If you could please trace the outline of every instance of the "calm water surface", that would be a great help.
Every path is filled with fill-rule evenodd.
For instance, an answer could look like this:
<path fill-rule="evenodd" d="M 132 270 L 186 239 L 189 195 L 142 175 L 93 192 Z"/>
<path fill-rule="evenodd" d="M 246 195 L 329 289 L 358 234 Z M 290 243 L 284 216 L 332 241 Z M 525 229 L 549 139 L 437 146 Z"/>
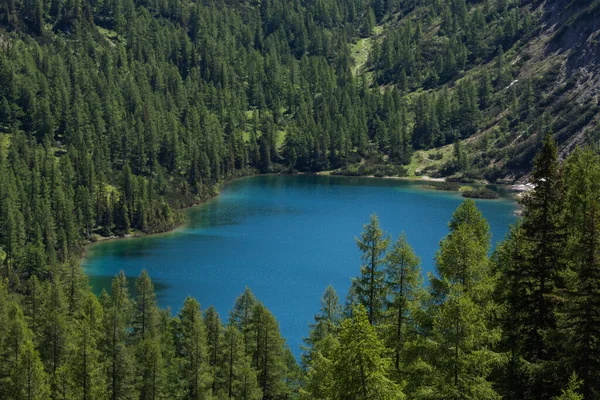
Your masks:
<path fill-rule="evenodd" d="M 247 285 L 261 301 L 272 311 L 280 323 L 281 331 L 294 353 L 299 356 L 302 338 L 308 335 L 308 324 L 318 310 L 320 298 L 327 285 L 333 284 L 342 302 L 350 285 L 350 278 L 359 274 L 360 260 L 354 237 L 359 235 L 370 214 L 375 213 L 379 216 L 382 228 L 396 238 L 403 230 L 421 260 L 424 273 L 434 270 L 434 256 L 440 240 L 448 233 L 447 223 L 453 212 L 463 199 L 457 194 L 424 189 L 423 183 L 385 179 L 353 178 L 303 175 L 299 176 L 262 176 L 240 179 L 225 186 L 219 197 L 187 211 L 188 222 L 186 226 L 170 234 L 100 243 L 91 247 L 84 265 L 95 291 L 110 290 L 110 280 L 122 269 L 132 280 L 145 268 L 155 283 L 160 307 L 171 307 L 176 314 L 187 295 L 196 297 L 204 309 L 212 303 L 225 321 L 237 297 Z M 516 205 L 509 197 L 498 200 L 479 201 L 478 205 L 490 223 L 493 243 L 503 238 L 509 226 L 517 218 L 513 215 Z"/>

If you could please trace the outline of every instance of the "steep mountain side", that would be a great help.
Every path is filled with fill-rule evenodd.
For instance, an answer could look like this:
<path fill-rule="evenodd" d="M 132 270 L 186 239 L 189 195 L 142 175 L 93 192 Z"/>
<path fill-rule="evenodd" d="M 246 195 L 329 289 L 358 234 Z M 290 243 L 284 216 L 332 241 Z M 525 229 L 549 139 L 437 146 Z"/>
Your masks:
<path fill-rule="evenodd" d="M 542 87 L 542 95 L 539 104 L 540 111 L 549 115 L 550 132 L 554 135 L 560 147 L 561 157 L 565 157 L 578 145 L 595 142 L 599 139 L 600 129 L 600 118 L 598 104 L 600 92 L 600 18 L 600 2 L 576 1 L 571 2 L 551 1 L 538 6 L 543 10 L 542 26 L 539 35 L 528 43 L 521 52 L 516 55 L 516 59 L 520 57 L 529 58 L 515 77 L 520 80 L 527 79 L 548 80 L 548 85 Z M 517 172 L 521 173 L 530 166 L 531 152 L 524 143 L 519 141 L 508 146 L 509 150 L 513 146 L 515 158 L 522 161 L 518 164 L 508 164 L 517 166 Z"/>
<path fill-rule="evenodd" d="M 415 149 L 409 173 L 459 177 L 463 179 L 516 180 L 530 172 L 533 157 L 545 133 L 553 134 L 559 143 L 561 155 L 565 156 L 578 144 L 596 142 L 598 134 L 598 94 L 600 87 L 600 7 L 598 1 L 480 1 L 468 2 L 454 0 L 445 4 L 435 1 L 405 2 L 406 6 L 399 12 L 383 17 L 377 34 L 368 39 L 372 48 L 367 61 L 361 71 L 382 88 L 396 87 L 406 92 L 413 118 L 412 143 Z"/>

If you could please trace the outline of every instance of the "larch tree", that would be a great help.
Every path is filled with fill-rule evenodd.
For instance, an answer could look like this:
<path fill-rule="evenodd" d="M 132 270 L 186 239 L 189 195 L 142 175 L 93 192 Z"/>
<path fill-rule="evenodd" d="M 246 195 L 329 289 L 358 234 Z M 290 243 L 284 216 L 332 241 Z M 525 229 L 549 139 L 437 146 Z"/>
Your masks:
<path fill-rule="evenodd" d="M 3 321 L 2 354 L 3 376 L 7 376 L 13 368 L 15 368 L 19 360 L 19 356 L 25 343 L 32 340 L 32 333 L 28 327 L 22 311 L 18 304 L 11 301 L 6 303 L 6 310 L 4 316 L 7 318 Z M 8 295 L 3 298 L 8 300 Z"/>
<path fill-rule="evenodd" d="M 319 343 L 328 335 L 337 333 L 342 317 L 342 310 L 337 293 L 330 284 L 326 289 L 321 299 L 321 307 L 319 312 L 315 317 L 315 322 L 309 325 L 310 331 L 308 338 L 304 339 L 306 346 L 304 346 L 303 363 L 309 363 L 314 350 L 319 347 Z"/>
<path fill-rule="evenodd" d="M 329 334 L 322 338 L 315 349 L 313 349 L 306 373 L 304 386 L 300 390 L 300 398 L 308 400 L 323 400 L 330 399 L 333 392 L 334 379 L 333 376 L 333 358 L 339 347 L 339 343 L 335 335 Z"/>
<path fill-rule="evenodd" d="M 249 288 L 247 286 L 244 291 L 236 300 L 234 306 L 230 313 L 229 320 L 229 325 L 233 324 L 243 335 L 246 352 L 248 354 L 250 350 L 249 328 L 252 315 L 252 311 L 257 303 L 256 299 Z"/>
<path fill-rule="evenodd" d="M 274 317 L 266 308 L 262 303 L 258 302 L 252 311 L 252 318 L 250 327 L 252 348 L 250 353 L 252 357 L 252 365 L 257 372 L 257 377 L 260 388 L 263 394 L 263 399 L 267 400 L 278 399 L 284 397 L 288 394 L 288 388 L 285 381 L 288 372 L 286 362 L 285 342 L 280 333 L 278 324 Z"/>
<path fill-rule="evenodd" d="M 385 265 L 385 254 L 390 243 L 390 238 L 381 230 L 377 216 L 373 213 L 368 224 L 364 225 L 361 237 L 355 239 L 361 254 L 362 265 L 360 276 L 356 278 L 354 282 L 357 296 L 365 307 L 367 311 L 368 319 L 371 324 L 378 324 L 381 320 L 386 295 L 384 263 Z"/>
<path fill-rule="evenodd" d="M 17 400 L 44 400 L 50 398 L 50 386 L 48 382 L 48 377 L 45 371 L 38 352 L 34 347 L 33 343 L 30 339 L 25 341 L 23 346 L 20 348 L 17 362 L 11 372 L 10 377 L 11 387 L 8 397 Z"/>
<path fill-rule="evenodd" d="M 257 400 L 262 399 L 262 392 L 259 387 L 256 372 L 251 366 L 251 359 L 245 352 L 243 335 L 238 331 L 236 327 L 230 324 L 225 330 L 223 336 L 223 348 L 217 374 L 218 380 L 217 390 L 214 394 L 222 398 L 234 399 Z"/>
<path fill-rule="evenodd" d="M 111 296 L 105 295 L 101 297 L 103 306 L 102 337 L 99 344 L 102 352 L 105 368 L 106 382 L 108 395 L 111 400 L 126 399 L 132 387 L 133 376 L 132 375 L 133 359 L 131 351 L 127 344 L 129 338 L 132 313 L 132 305 L 127 286 L 127 280 L 122 270 L 112 281 Z"/>
<path fill-rule="evenodd" d="M 40 344 L 40 357 L 44 363 L 50 375 L 52 393 L 56 394 L 58 390 L 57 372 L 64 362 L 67 355 L 68 344 L 71 340 L 69 327 L 68 308 L 66 304 L 63 288 L 57 277 L 55 277 L 49 287 L 49 292 L 46 296 L 42 313 L 41 333 Z"/>
<path fill-rule="evenodd" d="M 208 362 L 213 376 L 212 383 L 212 392 L 216 393 L 218 382 L 217 376 L 218 372 L 218 364 L 221 359 L 223 350 L 223 327 L 221 323 L 219 315 L 213 305 L 211 306 L 204 311 L 204 319 L 206 327 L 208 350 Z"/>
<path fill-rule="evenodd" d="M 98 347 L 98 342 L 101 332 L 102 308 L 95 295 L 89 292 L 83 302 L 83 306 L 78 317 L 74 322 L 73 342 L 68 354 L 66 372 L 68 376 L 68 393 L 74 398 L 90 400 L 105 398 L 106 392 L 105 376 L 102 372 Z"/>
<path fill-rule="evenodd" d="M 422 287 L 423 279 L 420 268 L 420 261 L 407 241 L 406 237 L 403 232 L 387 255 L 386 270 L 386 283 L 388 296 L 387 303 L 387 319 L 388 331 L 386 335 L 387 347 L 394 350 L 394 366 L 396 371 L 400 373 L 401 365 L 401 360 L 404 343 L 408 340 L 406 336 L 409 332 L 412 316 L 421 306 L 423 291 Z"/>
<path fill-rule="evenodd" d="M 158 307 L 156 303 L 156 298 L 154 290 L 154 286 L 145 268 L 141 272 L 135 283 L 135 297 L 133 318 L 132 322 L 134 328 L 132 334 L 136 340 L 142 340 L 153 337 L 156 333 L 155 329 L 158 315 Z"/>
<path fill-rule="evenodd" d="M 160 319 L 160 313 L 158 308 L 153 284 L 145 268 L 136 280 L 135 284 L 136 292 L 132 322 L 133 327 L 132 334 L 135 345 L 133 349 L 136 360 L 137 369 L 136 378 L 136 386 L 141 399 L 154 399 L 163 395 L 165 391 L 165 382 L 166 376 L 165 363 L 163 357 L 163 345 L 159 327 Z"/>
<path fill-rule="evenodd" d="M 208 364 L 206 328 L 202 316 L 199 303 L 195 299 L 188 297 L 179 313 L 179 317 L 182 327 L 182 346 L 180 356 L 183 361 L 181 365 L 181 374 L 184 378 L 187 395 L 188 398 L 195 400 L 209 399 L 212 382 Z"/>
<path fill-rule="evenodd" d="M 435 304 L 433 318 L 432 340 L 433 346 L 431 356 L 435 371 L 435 385 L 437 393 L 450 398 L 475 399 L 485 398 L 490 399 L 501 398 L 496 392 L 490 376 L 494 369 L 502 365 L 503 357 L 495 352 L 494 348 L 500 338 L 500 330 L 493 326 L 491 317 L 495 307 L 492 297 L 495 281 L 491 272 L 488 258 L 489 246 L 489 234 L 487 224 L 471 199 L 467 200 L 460 205 L 452 218 L 450 234 L 442 240 L 436 256 L 436 268 L 438 276 L 430 275 L 432 297 Z M 469 219 L 462 218 L 469 214 Z"/>
<path fill-rule="evenodd" d="M 362 305 L 353 314 L 353 319 L 347 319 L 342 322 L 339 337 L 339 346 L 332 358 L 332 384 L 328 398 L 333 400 L 354 399 L 368 400 L 372 399 L 391 400 L 405 399 L 405 397 L 400 387 L 388 377 L 391 367 L 390 359 L 386 358 L 386 351 L 384 345 L 378 338 L 374 327 L 370 324 L 366 310 Z"/>

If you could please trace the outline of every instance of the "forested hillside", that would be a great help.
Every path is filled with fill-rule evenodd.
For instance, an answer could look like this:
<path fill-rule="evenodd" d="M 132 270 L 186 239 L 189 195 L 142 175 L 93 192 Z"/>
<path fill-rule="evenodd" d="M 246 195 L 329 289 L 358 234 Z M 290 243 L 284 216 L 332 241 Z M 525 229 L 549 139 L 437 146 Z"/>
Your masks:
<path fill-rule="evenodd" d="M 591 150 L 577 153 L 560 169 L 557 156 L 565 157 L 579 144 L 598 141 L 599 1 L 461 0 L 308 0 L 214 1 L 162 0 L 0 0 L 0 399 L 192 398 L 281 399 L 303 396 L 314 399 L 470 398 L 552 398 L 565 388 L 565 399 L 579 391 L 589 400 L 598 396 L 598 269 L 597 262 L 598 160 Z M 458 212 L 438 255 L 438 272 L 429 289 L 423 289 L 414 257 L 403 239 L 383 258 L 388 243 L 378 242 L 369 260 L 369 234 L 380 236 L 374 220 L 360 244 L 366 260 L 342 315 L 333 301 L 317 316 L 301 371 L 279 333 L 275 319 L 249 291 L 239 298 L 226 325 L 210 307 L 202 312 L 196 300 L 188 299 L 181 310 L 159 310 L 149 276 L 141 274 L 131 295 L 123 274 L 115 278 L 111 293 L 93 296 L 78 262 L 87 244 L 100 238 L 169 230 L 181 221 L 178 209 L 213 197 L 225 180 L 249 173 L 330 171 L 354 175 L 437 175 L 462 179 L 513 180 L 528 174 L 545 135 L 555 136 L 559 152 L 549 139 L 531 177 L 539 187 L 525 202 L 525 219 L 490 261 L 487 226 L 468 201 Z M 403 295 L 405 272 L 412 292 Z"/>
<path fill-rule="evenodd" d="M 535 399 L 571 400 L 595 399 L 600 396 L 599 334 L 600 266 L 597 261 L 598 227 L 600 158 L 592 149 L 576 150 L 561 166 L 555 143 L 548 137 L 535 160 L 532 178 L 537 188 L 523 200 L 524 216 L 489 258 L 490 233 L 488 224 L 472 200 L 467 200 L 456 209 L 449 223 L 449 234 L 441 241 L 435 258 L 436 270 L 428 276 L 429 285 L 424 285 L 419 261 L 403 233 L 395 240 L 381 229 L 377 217 L 373 215 L 356 242 L 362 254 L 361 274 L 354 279 L 343 310 L 333 289 L 327 288 L 307 342 L 304 362 L 308 367 L 305 385 L 299 390 L 303 399 Z"/>
<path fill-rule="evenodd" d="M 501 178 L 511 181 L 527 174 L 531 169 L 533 157 L 545 134 L 551 134 L 557 139 L 563 158 L 578 145 L 597 141 L 599 129 L 598 104 L 600 47 L 597 40 L 600 29 L 600 4 L 596 1 L 465 1 L 447 2 L 406 2 L 400 13 L 379 13 L 384 30 L 366 41 L 372 48 L 362 69 L 380 86 L 387 87 L 391 85 L 406 92 L 412 115 L 412 145 L 415 150 L 437 148 L 432 151 L 418 152 L 413 162 L 420 173 L 453 174 L 469 179 L 485 178 L 492 181 Z M 453 148 L 442 146 L 458 142 Z"/>
<path fill-rule="evenodd" d="M 144 270 L 135 281 L 133 295 L 122 271 L 112 282 L 111 293 L 92 294 L 78 264 L 54 265 L 43 274 L 39 270 L 17 269 L 0 284 L 0 396 L 9 399 L 275 399 L 339 400 L 354 399 L 504 399 L 569 400 L 596 399 L 600 392 L 600 319 L 597 312 L 600 302 L 600 268 L 598 253 L 600 197 L 600 156 L 591 148 L 576 150 L 561 166 L 556 145 L 548 136 L 537 158 L 532 176 L 537 185 L 523 200 L 524 216 L 490 258 L 490 229 L 472 199 L 460 204 L 449 223 L 449 234 L 442 240 L 435 259 L 436 271 L 428 276 L 429 284 L 425 286 L 419 260 L 403 233 L 395 241 L 381 229 L 375 214 L 356 240 L 363 262 L 343 305 L 332 286 L 326 289 L 304 348 L 300 367 L 280 335 L 276 319 L 248 289 L 237 299 L 225 324 L 212 306 L 202 311 L 197 301 L 188 297 L 179 312 L 158 309 L 154 286 Z"/>

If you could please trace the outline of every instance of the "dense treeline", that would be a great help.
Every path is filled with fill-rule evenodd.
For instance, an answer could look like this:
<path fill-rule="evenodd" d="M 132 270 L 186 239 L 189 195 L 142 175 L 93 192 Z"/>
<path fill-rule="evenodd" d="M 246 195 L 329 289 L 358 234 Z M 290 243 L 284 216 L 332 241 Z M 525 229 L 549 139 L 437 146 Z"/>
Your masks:
<path fill-rule="evenodd" d="M 518 168 L 528 164 L 530 152 L 541 142 L 537 138 L 553 129 L 573 129 L 570 123 L 556 128 L 538 106 L 545 83 L 531 80 L 512 85 L 512 68 L 502 51 L 532 34 L 537 16 L 516 1 L 453 2 L 421 1 L 358 2 L 353 0 L 321 1 L 211 2 L 81 1 L 9 0 L 0 5 L 0 176 L 5 183 L 0 191 L 0 244 L 9 269 L 47 270 L 78 255 L 83 244 L 100 236 L 123 235 L 133 232 L 156 232 L 170 229 L 180 220 L 175 210 L 214 195 L 220 182 L 242 173 L 293 170 L 313 171 L 338 168 L 345 174 L 403 175 L 414 150 L 456 142 L 456 155 L 442 167 L 442 173 L 497 179 L 504 161 Z M 373 40 L 369 72 L 354 75 L 350 47 L 363 35 Z M 465 146 L 455 141 L 471 136 L 489 124 L 492 115 L 504 115 L 500 128 L 479 136 Z M 513 142 L 515 135 L 527 142 L 518 149 L 524 156 L 501 153 L 502 143 Z M 486 66 L 475 76 L 460 77 L 466 65 L 476 66 L 481 60 L 495 65 L 491 73 Z M 593 104 L 583 105 L 577 123 L 588 122 L 598 108 Z M 381 37 L 370 37 L 374 24 L 387 24 Z M 551 113 L 558 112 L 546 99 Z M 492 160 L 495 167 L 483 170 Z"/>
<path fill-rule="evenodd" d="M 258 5 L 184 2 L 72 1 L 4 1 L 0 8 L 0 77 L 0 175 L 3 183 L 0 195 L 0 244 L 10 269 L 39 269 L 66 262 L 80 251 L 81 245 L 97 236 L 124 235 L 132 231 L 155 232 L 172 228 L 179 218 L 174 210 L 215 194 L 217 185 L 230 177 L 254 170 L 266 172 L 287 168 L 316 170 L 343 165 L 368 154 L 375 134 L 372 121 L 403 118 L 403 101 L 395 91 L 382 95 L 351 74 L 348 42 L 361 22 L 365 5 L 349 1 L 309 4 L 267 1 Z M 381 140 L 380 147 L 400 163 L 410 158 L 409 135 L 401 121 L 396 121 L 398 129 Z"/>
<path fill-rule="evenodd" d="M 455 212 L 449 224 L 449 233 L 441 242 L 435 260 L 437 273 L 429 275 L 429 285 L 424 287 L 418 259 L 402 234 L 393 245 L 374 215 L 357 241 L 363 260 L 360 274 L 353 282 L 344 307 L 331 287 L 324 293 L 321 309 L 307 339 L 303 362 L 307 369 L 306 383 L 300 397 L 309 399 L 594 399 L 600 396 L 599 328 L 600 270 L 597 259 L 600 156 L 591 149 L 578 149 L 561 165 L 558 160 L 556 144 L 548 137 L 536 159 L 532 179 L 536 186 L 523 200 L 524 216 L 490 257 L 490 228 L 472 200 L 466 200 Z"/>
<path fill-rule="evenodd" d="M 279 333 L 279 327 L 272 314 L 247 290 L 237 301 L 227 324 L 223 324 L 214 308 L 210 307 L 202 312 L 196 300 L 188 297 L 176 316 L 172 318 L 170 310 L 158 309 L 152 282 L 144 270 L 135 282 L 135 296 L 130 295 L 126 278 L 122 273 L 113 280 L 110 295 L 104 291 L 98 298 L 90 292 L 85 278 L 78 268 L 60 270 L 51 280 L 41 281 L 33 276 L 24 287 L 25 294 L 11 292 L 3 281 L 0 285 L 0 337 L 2 348 L 0 367 L 0 394 L 3 399 L 203 399 L 216 398 L 253 399 L 288 399 L 299 378 L 299 368 Z"/>
<path fill-rule="evenodd" d="M 197 302 L 189 298 L 176 316 L 157 307 L 153 286 L 145 272 L 137 280 L 131 296 L 123 273 L 114 280 L 111 293 L 93 296 L 77 261 L 85 245 L 97 237 L 169 230 L 181 220 L 176 210 L 216 194 L 220 183 L 242 173 L 339 168 L 350 173 L 402 173 L 414 150 L 454 143 L 454 157 L 442 171 L 478 177 L 489 163 L 526 168 L 544 133 L 554 132 L 561 141 L 594 118 L 598 105 L 592 101 L 571 107 L 556 101 L 576 80 L 554 88 L 555 74 L 515 82 L 519 63 L 509 63 L 505 54 L 535 33 L 539 21 L 528 0 L 443 1 L 431 0 L 200 2 L 168 0 L 5 0 L 0 3 L 0 396 L 14 399 L 185 398 L 283 399 L 298 396 L 313 398 L 552 398 L 565 388 L 565 396 L 598 397 L 598 273 L 597 260 L 598 156 L 590 150 L 578 151 L 560 167 L 552 141 L 546 141 L 532 176 L 537 189 L 524 200 L 525 217 L 490 260 L 488 227 L 470 201 L 458 210 L 436 258 L 438 271 L 424 288 L 417 260 L 403 236 L 392 247 L 374 219 L 357 243 L 364 254 L 360 277 L 355 280 L 343 312 L 333 289 L 328 289 L 307 343 L 302 376 L 269 311 L 247 291 L 239 298 L 226 325 L 211 307 L 202 312 Z M 373 41 L 365 70 L 356 73 L 350 47 L 358 40 Z M 493 180 L 502 172 L 493 166 L 482 174 Z M 514 154 L 503 151 L 504 143 L 518 143 Z M 466 145 L 456 141 L 482 132 Z"/>
<path fill-rule="evenodd" d="M 305 344 L 301 370 L 281 335 L 275 318 L 247 289 L 237 300 L 225 324 L 212 306 L 202 311 L 196 300 L 188 298 L 176 315 L 158 308 L 153 285 L 145 271 L 136 279 L 132 296 L 123 272 L 113 279 L 111 293 L 104 292 L 98 297 L 90 292 L 85 276 L 75 261 L 45 272 L 24 270 L 18 281 L 4 275 L 0 288 L 0 395 L 10 399 L 198 398 L 265 399 L 303 398 L 308 399 L 495 399 L 594 399 L 600 391 L 599 319 L 600 268 L 598 264 L 598 213 L 600 209 L 600 156 L 594 149 L 578 149 L 561 165 L 555 143 L 548 137 L 536 159 L 532 178 L 536 188 L 523 198 L 524 215 L 490 257 L 491 239 L 488 225 L 471 199 L 460 205 L 449 223 L 449 234 L 441 241 L 436 257 L 436 269 L 425 286 L 419 260 L 403 234 L 393 243 L 374 215 L 356 240 L 363 259 L 358 278 L 354 279 L 344 305 L 332 287 L 327 288 Z"/>

